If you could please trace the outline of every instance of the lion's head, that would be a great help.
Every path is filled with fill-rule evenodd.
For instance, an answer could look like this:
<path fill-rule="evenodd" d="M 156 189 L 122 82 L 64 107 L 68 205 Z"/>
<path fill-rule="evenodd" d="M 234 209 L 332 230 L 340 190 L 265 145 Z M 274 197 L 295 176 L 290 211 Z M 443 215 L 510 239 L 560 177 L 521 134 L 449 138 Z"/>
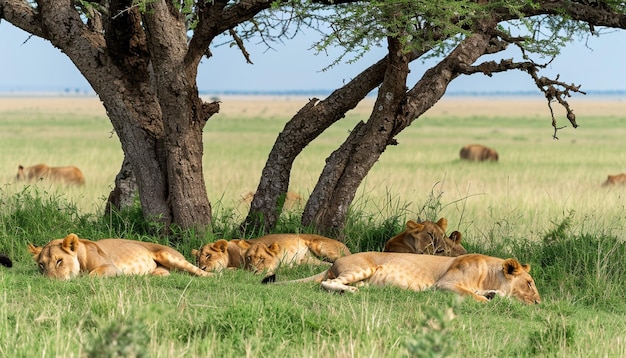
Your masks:
<path fill-rule="evenodd" d="M 513 258 L 508 258 L 502 264 L 502 271 L 504 279 L 499 290 L 498 291 L 502 292 L 507 296 L 512 296 L 528 304 L 537 304 L 541 302 L 541 299 L 534 281 L 530 274 L 530 264 L 525 264 L 523 265 Z"/>
<path fill-rule="evenodd" d="M 239 246 L 246 248 L 245 252 L 243 255 L 245 269 L 249 270 L 255 273 L 272 273 L 276 271 L 281 263 L 283 250 L 278 242 L 273 243 L 268 246 L 262 243 L 250 243 L 242 241 Z"/>
<path fill-rule="evenodd" d="M 191 253 L 196 259 L 196 265 L 204 271 L 211 272 L 216 272 L 221 271 L 230 266 L 238 264 L 239 263 L 230 263 L 231 259 L 229 255 L 229 242 L 223 239 L 221 239 L 211 243 L 209 243 L 203 246 L 198 250 L 193 249 Z M 238 241 L 237 239 L 232 241 Z"/>
<path fill-rule="evenodd" d="M 29 243 L 28 248 L 38 265 L 39 271 L 47 277 L 65 280 L 68 280 L 76 276 L 80 273 L 80 265 L 78 257 L 78 253 L 80 242 L 78 236 L 74 234 L 69 234 L 66 238 L 62 239 L 53 240 L 43 247 L 36 246 Z"/>
<path fill-rule="evenodd" d="M 456 257 L 467 253 L 466 249 L 461 245 L 462 235 L 459 231 L 452 232 L 448 238 L 445 232 L 447 225 L 447 221 L 444 217 L 435 222 L 430 221 L 426 221 L 419 223 L 411 220 L 407 222 L 405 231 L 387 241 L 384 251 L 389 252 L 399 252 L 448 256 Z"/>

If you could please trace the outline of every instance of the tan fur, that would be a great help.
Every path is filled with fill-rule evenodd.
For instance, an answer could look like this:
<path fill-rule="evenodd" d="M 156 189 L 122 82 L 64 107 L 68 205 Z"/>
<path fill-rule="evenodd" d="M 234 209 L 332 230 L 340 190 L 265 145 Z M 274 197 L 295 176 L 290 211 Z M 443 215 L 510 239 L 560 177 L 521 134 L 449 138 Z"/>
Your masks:
<path fill-rule="evenodd" d="M 388 252 L 410 253 L 446 256 L 459 256 L 467 253 L 466 249 L 461 245 L 462 234 L 456 230 L 448 237 L 445 233 L 447 226 L 447 219 L 441 218 L 438 222 L 426 221 L 419 223 L 411 220 L 407 222 L 405 231 L 387 241 L 383 251 Z"/>
<path fill-rule="evenodd" d="M 499 157 L 497 151 L 491 148 L 478 144 L 471 144 L 463 147 L 460 152 L 460 158 L 465 160 L 474 161 L 498 161 Z"/>
<path fill-rule="evenodd" d="M 608 176 L 607 180 L 601 185 L 603 186 L 622 185 L 626 185 L 626 173 L 622 173 L 620 174 L 612 175 L 608 175 Z"/>
<path fill-rule="evenodd" d="M 53 240 L 43 247 L 28 244 L 28 248 L 42 273 L 47 277 L 65 280 L 71 279 L 83 271 L 93 276 L 140 275 L 146 274 L 161 275 L 169 275 L 169 269 L 177 269 L 191 273 L 198 276 L 211 276 L 211 274 L 201 270 L 186 260 L 182 254 L 170 247 L 153 243 L 122 239 L 106 239 L 95 241 L 80 239 L 76 234 L 69 234 L 66 238 Z"/>
<path fill-rule="evenodd" d="M 339 258 L 350 254 L 349 250 L 342 242 L 314 234 L 272 234 L 249 240 L 220 240 L 205 245 L 199 250 L 192 250 L 192 255 L 196 257 L 197 266 L 206 271 L 218 271 L 228 268 L 245 268 L 257 272 L 265 270 L 273 272 L 282 262 L 293 264 L 309 263 L 316 264 L 322 264 L 320 260 L 332 262 Z M 265 261 L 264 265 L 257 262 L 261 260 Z M 243 259 L 248 255 L 248 261 Z"/>
<path fill-rule="evenodd" d="M 416 291 L 420 291 L 432 288 L 446 290 L 465 296 L 470 296 L 479 301 L 487 301 L 496 295 L 516 298 L 521 301 L 529 304 L 540 303 L 541 299 L 530 273 L 530 265 L 522 265 L 515 259 L 503 259 L 477 254 L 470 254 L 454 257 L 400 253 L 364 252 L 350 255 L 338 260 L 326 271 L 316 275 L 298 280 L 280 282 L 282 283 L 319 281 L 325 290 L 343 292 L 357 292 L 357 288 L 349 285 L 363 283 L 381 286 L 393 286 Z"/>
<path fill-rule="evenodd" d="M 36 181 L 44 179 L 65 184 L 80 185 L 84 185 L 84 177 L 82 172 L 76 166 L 58 167 L 50 167 L 45 164 L 38 164 L 38 165 L 27 167 L 20 165 L 18 167 L 17 181 Z"/>

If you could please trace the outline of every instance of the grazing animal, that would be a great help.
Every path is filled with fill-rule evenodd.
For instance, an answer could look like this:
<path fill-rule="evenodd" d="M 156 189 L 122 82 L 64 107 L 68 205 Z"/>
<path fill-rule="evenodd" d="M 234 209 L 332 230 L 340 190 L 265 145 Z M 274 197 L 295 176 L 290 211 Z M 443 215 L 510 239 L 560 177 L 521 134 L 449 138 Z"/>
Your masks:
<path fill-rule="evenodd" d="M 270 234 L 255 239 L 243 240 L 236 239 L 231 241 L 221 240 L 204 245 L 200 250 L 192 250 L 192 255 L 196 257 L 197 266 L 206 271 L 220 271 L 227 268 L 246 268 L 254 271 L 272 268 L 273 271 L 282 261 L 297 264 L 306 262 L 311 263 L 321 263 L 320 260 L 332 262 L 343 256 L 350 255 L 350 250 L 342 242 L 314 234 Z M 262 255 L 267 264 L 261 268 L 254 264 Z M 248 255 L 247 264 L 245 259 Z"/>
<path fill-rule="evenodd" d="M 66 238 L 53 240 L 43 247 L 28 244 L 28 248 L 37 264 L 41 273 L 50 278 L 65 280 L 75 277 L 82 272 L 86 272 L 90 275 L 107 277 L 121 275 L 137 275 L 150 274 L 162 276 L 169 275 L 169 269 L 177 269 L 191 273 L 198 276 L 211 276 L 211 274 L 200 269 L 187 261 L 182 254 L 172 248 L 160 244 L 122 239 L 106 239 L 95 241 L 80 239 L 76 234 L 69 234 Z"/>
<path fill-rule="evenodd" d="M 34 166 L 26 167 L 19 165 L 18 168 L 17 181 L 36 181 L 46 179 L 55 182 L 74 185 L 84 185 L 84 176 L 80 169 L 74 166 L 58 167 L 50 167 L 45 164 L 39 164 Z"/>
<path fill-rule="evenodd" d="M 606 181 L 601 185 L 605 187 L 607 186 L 622 185 L 626 185 L 626 173 L 622 173 L 620 174 L 612 175 L 608 175 L 608 177 Z"/>
<path fill-rule="evenodd" d="M 12 260 L 7 256 L 3 254 L 0 254 L 0 264 L 1 264 L 6 267 L 12 267 Z"/>
<path fill-rule="evenodd" d="M 478 144 L 471 144 L 463 147 L 460 152 L 460 158 L 464 160 L 475 161 L 498 161 L 499 157 L 497 151 L 491 148 Z"/>
<path fill-rule="evenodd" d="M 448 238 L 445 233 L 447 226 L 447 220 L 441 217 L 438 222 L 426 221 L 419 223 L 411 220 L 407 222 L 405 231 L 387 241 L 383 251 L 388 252 L 410 253 L 446 256 L 459 256 L 467 253 L 466 249 L 461 245 L 462 234 L 457 231 L 452 232 Z"/>
<path fill-rule="evenodd" d="M 421 291 L 432 288 L 450 291 L 463 296 L 470 296 L 479 301 L 487 301 L 497 296 L 513 297 L 527 304 L 536 304 L 542 302 L 534 281 L 529 273 L 530 266 L 521 264 L 513 258 L 503 259 L 477 254 L 470 254 L 454 257 L 400 253 L 372 252 L 362 252 L 338 259 L 328 270 L 319 274 L 298 280 L 278 282 L 279 283 L 320 282 L 322 288 L 332 292 L 357 292 L 357 287 L 349 285 L 362 283 L 380 286 L 393 286 L 416 291 Z M 273 282 L 275 276 L 269 276 L 263 280 L 264 283 Z"/>

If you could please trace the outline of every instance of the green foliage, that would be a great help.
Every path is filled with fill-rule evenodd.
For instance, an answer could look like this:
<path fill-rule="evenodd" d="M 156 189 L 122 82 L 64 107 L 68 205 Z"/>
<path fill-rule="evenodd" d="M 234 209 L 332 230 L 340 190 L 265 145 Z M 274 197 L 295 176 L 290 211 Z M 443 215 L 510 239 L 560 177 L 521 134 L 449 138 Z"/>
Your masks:
<path fill-rule="evenodd" d="M 454 309 L 460 302 L 456 299 L 453 304 L 448 308 L 444 310 L 437 308 L 428 308 L 425 314 L 426 316 L 422 324 L 422 332 L 406 342 L 407 348 L 411 357 L 448 357 L 453 356 L 457 349 L 458 343 L 453 337 L 450 322 L 455 318 Z"/>
<path fill-rule="evenodd" d="M 128 357 L 135 358 L 150 357 L 149 351 L 150 337 L 147 332 L 147 326 L 141 321 L 131 315 L 120 322 L 116 320 L 110 322 L 104 327 L 100 327 L 92 334 L 92 345 L 86 354 L 90 358 Z"/>

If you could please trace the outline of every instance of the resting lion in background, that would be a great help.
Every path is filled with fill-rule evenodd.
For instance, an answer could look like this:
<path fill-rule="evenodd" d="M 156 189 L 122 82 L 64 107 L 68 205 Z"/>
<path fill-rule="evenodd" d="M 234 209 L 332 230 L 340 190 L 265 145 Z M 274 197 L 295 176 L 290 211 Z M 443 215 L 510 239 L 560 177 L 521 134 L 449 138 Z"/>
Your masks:
<path fill-rule="evenodd" d="M 626 185 L 626 173 L 622 173 L 620 174 L 612 175 L 608 175 L 607 179 L 602 185 L 603 187 L 617 185 Z"/>
<path fill-rule="evenodd" d="M 18 168 L 17 181 L 35 181 L 44 179 L 65 184 L 82 185 L 84 184 L 84 175 L 76 166 L 56 167 L 50 167 L 45 164 L 39 164 L 34 166 L 26 167 L 19 165 Z"/>
<path fill-rule="evenodd" d="M 479 144 L 471 144 L 463 147 L 460 152 L 460 158 L 464 160 L 475 161 L 498 161 L 499 156 L 496 150 Z"/>
<path fill-rule="evenodd" d="M 351 254 L 334 262 L 331 268 L 319 274 L 298 280 L 278 282 L 281 283 L 320 282 L 323 289 L 338 292 L 357 292 L 358 288 L 350 285 L 363 283 L 380 286 L 393 286 L 416 291 L 421 291 L 432 288 L 450 291 L 463 296 L 470 296 L 479 301 L 487 301 L 497 296 L 513 297 L 527 304 L 539 304 L 541 300 L 533 279 L 529 274 L 530 266 L 520 264 L 517 260 L 510 258 L 506 260 L 479 254 L 470 254 L 454 257 L 400 253 L 370 252 Z M 269 276 L 262 282 L 266 283 L 275 281 L 275 276 Z"/>
<path fill-rule="evenodd" d="M 305 259 L 310 263 L 322 263 L 319 261 L 333 262 L 339 258 L 350 254 L 350 250 L 342 243 L 336 240 L 313 234 L 287 234 L 270 234 L 257 238 L 246 240 L 233 239 L 229 241 L 221 239 L 203 246 L 198 250 L 192 250 L 192 254 L 196 259 L 197 266 L 206 271 L 220 271 L 227 268 L 247 268 L 256 272 L 255 263 L 262 256 L 271 263 L 272 270 L 276 267 L 280 261 L 290 261 L 296 263 L 304 263 Z M 244 258 L 247 251 L 250 251 L 248 260 L 251 264 L 247 265 Z M 291 252 L 286 256 L 282 254 L 279 260 L 275 257 L 283 252 Z M 264 265 L 262 270 L 269 268 Z"/>
<path fill-rule="evenodd" d="M 160 244 L 122 239 L 106 239 L 95 241 L 80 239 L 76 234 L 69 234 L 66 238 L 53 240 L 43 247 L 28 244 L 28 248 L 37 264 L 41 273 L 50 278 L 68 280 L 84 272 L 92 276 L 100 276 L 107 277 L 121 275 L 138 275 L 149 274 L 163 276 L 169 275 L 169 269 L 178 269 L 199 276 L 211 276 L 211 274 L 201 270 L 186 260 L 182 254 L 172 248 Z"/>
<path fill-rule="evenodd" d="M 466 250 L 461 244 L 462 234 L 457 231 L 452 232 L 448 238 L 445 233 L 447 226 L 447 219 L 441 218 L 435 223 L 431 221 L 426 221 L 419 223 L 411 220 L 407 222 L 405 231 L 387 241 L 383 251 L 388 252 L 410 253 L 446 256 L 457 256 L 467 254 Z"/>

